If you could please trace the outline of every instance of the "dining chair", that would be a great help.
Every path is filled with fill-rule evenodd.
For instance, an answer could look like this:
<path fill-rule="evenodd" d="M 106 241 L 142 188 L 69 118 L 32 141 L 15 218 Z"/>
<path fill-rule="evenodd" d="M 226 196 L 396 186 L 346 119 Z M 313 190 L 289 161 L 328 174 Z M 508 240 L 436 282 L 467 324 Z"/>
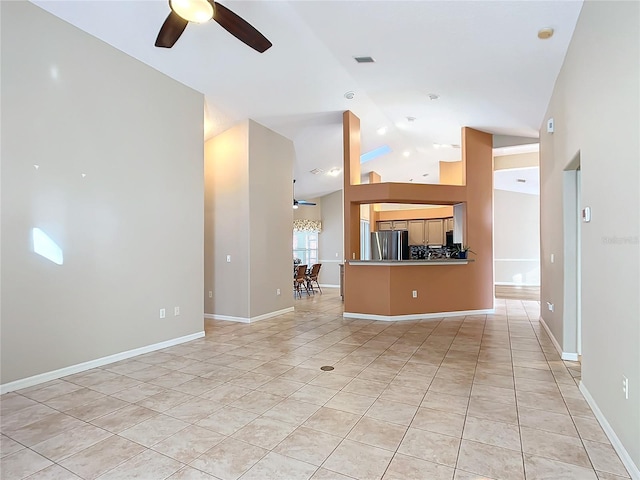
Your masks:
<path fill-rule="evenodd" d="M 294 278 L 294 298 L 296 293 L 301 297 L 302 288 L 304 288 L 308 295 L 310 294 L 309 287 L 308 287 L 306 271 L 307 269 L 307 265 L 297 265 Z"/>
<path fill-rule="evenodd" d="M 307 277 L 307 282 L 312 291 L 314 291 L 313 283 L 315 282 L 317 287 L 322 295 L 322 291 L 319 284 L 318 279 L 318 275 L 322 265 L 318 263 L 313 265 L 309 274 Z"/>

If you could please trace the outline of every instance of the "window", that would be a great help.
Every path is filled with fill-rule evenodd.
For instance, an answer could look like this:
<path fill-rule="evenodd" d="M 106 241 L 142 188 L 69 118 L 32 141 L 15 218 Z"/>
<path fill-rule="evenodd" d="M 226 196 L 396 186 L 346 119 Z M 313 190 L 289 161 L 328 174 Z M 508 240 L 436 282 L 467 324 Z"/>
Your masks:
<path fill-rule="evenodd" d="M 301 263 L 310 266 L 315 263 L 319 263 L 318 258 L 318 232 L 293 232 L 293 259 L 300 259 Z"/>

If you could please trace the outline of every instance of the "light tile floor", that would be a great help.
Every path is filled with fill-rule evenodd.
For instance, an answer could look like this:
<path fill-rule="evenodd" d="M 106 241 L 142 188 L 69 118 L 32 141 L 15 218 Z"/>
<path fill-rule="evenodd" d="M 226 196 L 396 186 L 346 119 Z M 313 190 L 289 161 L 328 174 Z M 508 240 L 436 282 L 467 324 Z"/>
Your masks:
<path fill-rule="evenodd" d="M 342 318 L 342 304 L 335 290 L 325 289 L 325 294 L 296 300 L 296 312 L 253 324 L 207 321 L 205 338 L 1 396 L 1 477 L 8 480 L 31 479 L 191 479 L 251 480 L 340 479 L 519 480 L 550 479 L 605 480 L 630 478 L 575 384 L 580 375 L 580 364 L 561 361 L 539 323 L 539 302 L 499 299 L 496 314 L 401 322 L 380 322 Z M 320 371 L 322 365 L 335 366 L 332 372 Z"/>

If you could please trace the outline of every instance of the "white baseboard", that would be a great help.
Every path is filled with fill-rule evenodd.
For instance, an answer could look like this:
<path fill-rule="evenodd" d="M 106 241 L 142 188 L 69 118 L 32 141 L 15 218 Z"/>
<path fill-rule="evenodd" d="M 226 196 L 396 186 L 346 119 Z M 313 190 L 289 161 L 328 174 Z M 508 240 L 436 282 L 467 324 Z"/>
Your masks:
<path fill-rule="evenodd" d="M 640 469 L 635 464 L 613 429 L 602 412 L 586 387 L 582 381 L 580 381 L 579 388 L 594 414 L 621 460 L 633 480 L 640 480 Z"/>
<path fill-rule="evenodd" d="M 280 310 L 253 317 L 240 317 L 224 315 L 214 314 L 204 314 L 204 318 L 209 319 L 217 320 L 230 321 L 242 323 L 252 323 L 295 311 L 293 306 Z"/>
<path fill-rule="evenodd" d="M 340 285 L 328 284 L 320 284 L 320 287 L 323 288 L 340 288 Z"/>
<path fill-rule="evenodd" d="M 400 315 L 389 315 L 391 316 L 345 312 L 343 314 L 343 318 L 355 318 L 380 321 L 394 321 L 415 320 L 447 317 L 462 316 L 475 315 L 494 314 L 496 309 L 484 309 L 480 310 L 460 311 L 433 313 L 416 314 Z"/>
<path fill-rule="evenodd" d="M 561 357 L 562 360 L 573 361 L 579 361 L 579 355 L 576 353 L 562 352 Z"/>
<path fill-rule="evenodd" d="M 579 357 L 578 353 L 572 352 L 564 352 L 544 320 L 542 316 L 540 316 L 539 321 L 550 338 L 554 346 L 560 355 L 562 360 L 574 361 L 578 361 Z"/>
<path fill-rule="evenodd" d="M 502 282 L 496 281 L 495 280 L 494 285 L 501 286 L 511 286 L 532 287 L 540 287 L 540 283 L 524 283 L 506 282 Z"/>
<path fill-rule="evenodd" d="M 201 338 L 205 336 L 205 331 L 195 333 L 150 345 L 103 357 L 78 364 L 14 381 L 0 385 L 0 394 L 4 394 L 13 391 L 29 387 L 52 380 L 98 367 L 154 351 L 169 347 Z"/>

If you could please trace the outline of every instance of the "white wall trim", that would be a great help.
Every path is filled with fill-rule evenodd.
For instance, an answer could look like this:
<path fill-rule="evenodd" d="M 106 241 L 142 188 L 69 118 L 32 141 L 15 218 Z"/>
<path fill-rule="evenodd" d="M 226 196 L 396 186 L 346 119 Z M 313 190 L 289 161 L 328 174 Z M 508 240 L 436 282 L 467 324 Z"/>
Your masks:
<path fill-rule="evenodd" d="M 594 414 L 610 441 L 614 449 L 621 459 L 622 462 L 633 480 L 640 480 L 640 470 L 637 465 L 636 465 L 611 426 L 586 387 L 582 381 L 580 381 L 579 388 Z"/>
<path fill-rule="evenodd" d="M 169 347 L 201 338 L 205 336 L 205 332 L 201 331 L 196 333 L 172 339 L 119 353 L 96 359 L 44 373 L 0 385 L 0 394 L 4 394 L 13 391 L 37 385 L 45 382 L 105 365 L 154 351 Z"/>
<path fill-rule="evenodd" d="M 494 258 L 494 261 L 498 261 L 519 262 L 540 262 L 540 258 L 522 259 L 502 258 Z"/>
<path fill-rule="evenodd" d="M 577 353 L 562 352 L 561 358 L 562 360 L 573 361 L 579 361 L 579 354 Z"/>
<path fill-rule="evenodd" d="M 341 285 L 327 284 L 320 284 L 320 287 L 325 288 L 339 288 L 340 286 Z"/>
<path fill-rule="evenodd" d="M 223 315 L 215 314 L 204 314 L 204 318 L 209 319 L 217 320 L 230 321 L 242 323 L 251 323 L 281 315 L 295 311 L 293 306 L 287 308 L 254 317 L 240 317 Z"/>
<path fill-rule="evenodd" d="M 503 286 L 523 286 L 540 287 L 540 283 L 526 283 L 506 282 L 494 282 L 494 285 Z"/>
<path fill-rule="evenodd" d="M 550 338 L 554 346 L 560 355 L 562 360 L 574 361 L 578 361 L 579 357 L 578 353 L 564 352 L 544 320 L 540 315 L 539 320 L 544 329 Z"/>
<path fill-rule="evenodd" d="M 325 260 L 321 259 L 317 262 L 320 263 L 344 263 L 344 260 L 339 260 L 341 259 L 335 260 Z"/>
<path fill-rule="evenodd" d="M 433 313 L 416 314 L 400 315 L 392 315 L 388 316 L 384 315 L 368 314 L 346 312 L 342 313 L 344 318 L 354 318 L 370 320 L 385 321 L 394 321 L 415 320 L 448 317 L 487 314 L 494 314 L 496 309 L 483 309 L 481 310 L 460 311 Z"/>

